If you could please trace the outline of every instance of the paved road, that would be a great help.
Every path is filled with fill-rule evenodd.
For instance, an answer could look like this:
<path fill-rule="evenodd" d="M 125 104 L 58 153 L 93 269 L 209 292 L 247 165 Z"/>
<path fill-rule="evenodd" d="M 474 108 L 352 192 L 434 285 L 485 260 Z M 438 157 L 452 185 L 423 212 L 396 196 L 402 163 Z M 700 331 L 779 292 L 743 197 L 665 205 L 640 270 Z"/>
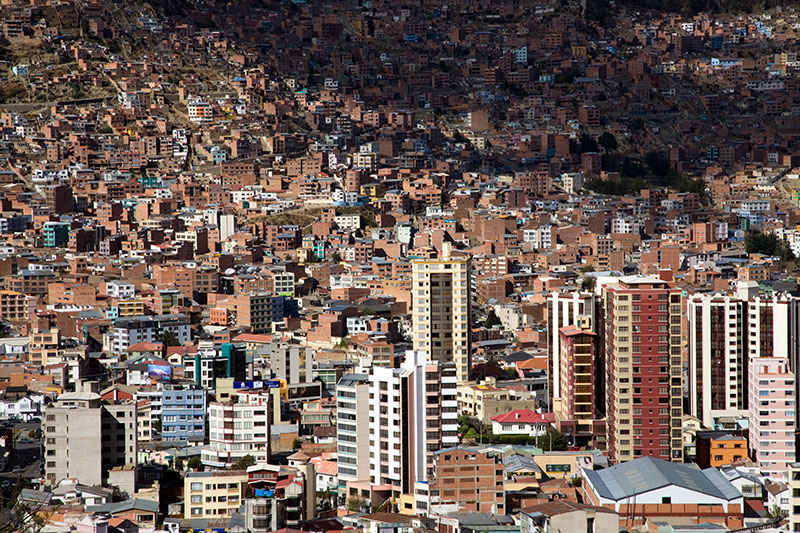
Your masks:
<path fill-rule="evenodd" d="M 41 423 L 20 423 L 13 426 L 14 433 L 19 436 L 15 439 L 14 452 L 4 472 L 0 472 L 0 488 L 8 481 L 10 486 L 16 485 L 19 479 L 32 479 L 41 477 L 42 455 L 41 448 L 42 444 L 41 439 L 36 438 L 32 439 L 29 436 L 30 431 L 40 429 Z"/>

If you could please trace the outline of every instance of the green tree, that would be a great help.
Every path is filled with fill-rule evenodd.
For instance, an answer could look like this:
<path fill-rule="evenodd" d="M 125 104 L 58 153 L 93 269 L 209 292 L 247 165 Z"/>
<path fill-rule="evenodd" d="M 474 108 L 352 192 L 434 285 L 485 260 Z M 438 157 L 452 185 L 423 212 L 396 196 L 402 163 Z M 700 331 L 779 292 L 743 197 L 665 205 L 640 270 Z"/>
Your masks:
<path fill-rule="evenodd" d="M 606 131 L 598 137 L 598 141 L 605 151 L 610 152 L 617 150 L 618 144 L 615 136 L 609 132 Z"/>
<path fill-rule="evenodd" d="M 758 232 L 754 232 L 747 235 L 745 239 L 745 249 L 748 254 L 754 253 L 780 257 L 784 261 L 795 260 L 795 256 L 787 242 L 778 238 L 775 234 L 765 234 Z"/>
<path fill-rule="evenodd" d="M 579 139 L 580 147 L 580 153 L 589 152 L 597 152 L 598 148 L 598 144 L 592 136 L 587 133 L 582 133 Z"/>
<path fill-rule="evenodd" d="M 494 310 L 489 310 L 487 317 L 485 321 L 485 328 L 491 328 L 497 325 L 501 325 L 502 323 L 500 319 L 497 315 Z"/>
<path fill-rule="evenodd" d="M 157 336 L 158 341 L 162 343 L 165 347 L 172 346 L 180 346 L 180 342 L 174 332 L 170 331 L 165 331 Z"/>
<path fill-rule="evenodd" d="M 256 464 L 255 458 L 252 455 L 248 454 L 241 459 L 237 462 L 232 465 L 231 470 L 246 470 L 247 468 Z"/>
<path fill-rule="evenodd" d="M 659 152 L 651 151 L 646 154 L 645 159 L 645 163 L 650 171 L 656 176 L 663 178 L 667 175 L 670 169 L 670 162 L 668 158 Z"/>
<path fill-rule="evenodd" d="M 355 513 L 356 512 L 361 512 L 366 504 L 366 500 L 356 496 L 352 496 L 346 500 L 345 507 L 347 511 Z"/>
<path fill-rule="evenodd" d="M 30 431 L 29 430 L 28 437 L 31 439 L 36 439 L 38 435 L 36 430 L 35 429 Z"/>
<path fill-rule="evenodd" d="M 203 468 L 203 464 L 201 458 L 198 456 L 192 456 L 187 463 L 188 468 L 192 469 L 193 470 L 199 470 Z"/>
<path fill-rule="evenodd" d="M 509 367 L 505 369 L 509 379 L 516 379 L 519 377 L 516 368 L 513 367 Z"/>
<path fill-rule="evenodd" d="M 300 439 L 294 439 L 292 444 L 292 448 L 294 449 L 298 449 L 301 447 L 301 443 Z"/>

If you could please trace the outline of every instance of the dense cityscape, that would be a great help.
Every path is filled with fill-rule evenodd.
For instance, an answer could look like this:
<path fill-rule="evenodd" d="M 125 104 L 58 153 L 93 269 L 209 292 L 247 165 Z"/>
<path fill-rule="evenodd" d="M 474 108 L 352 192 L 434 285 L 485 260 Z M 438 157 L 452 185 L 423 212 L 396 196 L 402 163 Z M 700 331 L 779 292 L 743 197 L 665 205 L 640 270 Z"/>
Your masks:
<path fill-rule="evenodd" d="M 638 0 L 347 0 L 0 0 L 0 533 L 643 533 L 800 532 L 800 384 L 800 4 L 774 2 Z"/>

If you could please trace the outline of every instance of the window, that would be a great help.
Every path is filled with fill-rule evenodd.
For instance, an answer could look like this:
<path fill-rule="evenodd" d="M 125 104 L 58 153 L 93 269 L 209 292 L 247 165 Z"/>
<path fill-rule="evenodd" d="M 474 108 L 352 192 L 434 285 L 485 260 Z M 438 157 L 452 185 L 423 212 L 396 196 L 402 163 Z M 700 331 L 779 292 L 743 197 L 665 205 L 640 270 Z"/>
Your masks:
<path fill-rule="evenodd" d="M 191 483 L 190 489 L 192 490 L 190 491 L 199 491 L 203 489 L 202 483 Z"/>

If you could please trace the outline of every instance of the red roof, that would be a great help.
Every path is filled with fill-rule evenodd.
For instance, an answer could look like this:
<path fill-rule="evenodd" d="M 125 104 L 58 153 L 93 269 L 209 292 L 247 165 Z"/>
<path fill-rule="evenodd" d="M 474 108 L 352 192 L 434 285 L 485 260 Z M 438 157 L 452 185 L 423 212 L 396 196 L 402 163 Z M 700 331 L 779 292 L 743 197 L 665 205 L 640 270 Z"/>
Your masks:
<path fill-rule="evenodd" d="M 161 351 L 163 346 L 161 343 L 160 343 L 139 342 L 129 347 L 127 351 L 133 352 Z"/>
<path fill-rule="evenodd" d="M 517 409 L 504 414 L 498 415 L 491 417 L 491 420 L 500 423 L 511 423 L 544 424 L 548 423 L 544 416 L 529 409 Z"/>

